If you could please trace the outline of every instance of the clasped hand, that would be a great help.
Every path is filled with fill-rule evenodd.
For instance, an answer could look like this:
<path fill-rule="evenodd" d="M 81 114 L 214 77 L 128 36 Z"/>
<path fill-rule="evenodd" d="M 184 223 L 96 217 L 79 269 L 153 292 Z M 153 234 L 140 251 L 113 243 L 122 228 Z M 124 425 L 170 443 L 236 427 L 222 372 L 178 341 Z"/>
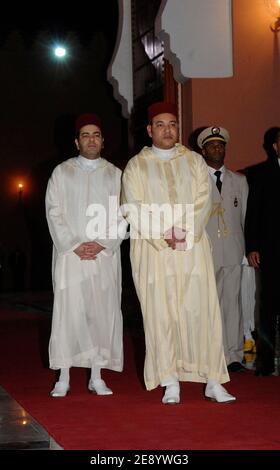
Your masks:
<path fill-rule="evenodd" d="M 173 227 L 171 228 L 165 232 L 164 237 L 165 241 L 167 242 L 168 246 L 174 250 L 185 250 L 187 245 L 186 238 L 186 230 L 182 229 L 178 227 Z"/>
<path fill-rule="evenodd" d="M 82 260 L 95 260 L 99 252 L 100 252 L 105 248 L 93 240 L 89 242 L 85 242 L 78 246 L 74 251 L 75 254 Z"/>

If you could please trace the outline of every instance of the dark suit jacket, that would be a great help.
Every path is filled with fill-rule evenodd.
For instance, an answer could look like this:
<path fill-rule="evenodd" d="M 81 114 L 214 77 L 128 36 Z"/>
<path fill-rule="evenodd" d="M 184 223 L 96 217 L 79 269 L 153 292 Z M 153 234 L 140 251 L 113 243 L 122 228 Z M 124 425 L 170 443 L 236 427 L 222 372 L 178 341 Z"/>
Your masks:
<path fill-rule="evenodd" d="M 261 266 L 264 267 L 270 264 L 270 269 L 273 270 L 273 264 L 278 272 L 280 260 L 280 235 L 277 227 L 280 215 L 280 167 L 277 159 L 271 159 L 264 162 L 255 173 L 251 173 L 248 179 L 249 183 L 249 192 L 245 225 L 246 254 L 252 251 L 256 251 L 260 252 L 261 258 Z"/>
<path fill-rule="evenodd" d="M 276 318 L 280 313 L 280 299 L 279 276 L 280 252 L 280 237 L 278 227 L 280 212 L 280 167 L 277 159 L 270 159 L 252 172 L 249 178 L 249 192 L 245 225 L 246 252 L 257 251 L 260 253 L 261 299 L 258 330 L 259 338 L 258 344 L 257 369 L 266 375 L 274 371 L 274 355 Z"/>

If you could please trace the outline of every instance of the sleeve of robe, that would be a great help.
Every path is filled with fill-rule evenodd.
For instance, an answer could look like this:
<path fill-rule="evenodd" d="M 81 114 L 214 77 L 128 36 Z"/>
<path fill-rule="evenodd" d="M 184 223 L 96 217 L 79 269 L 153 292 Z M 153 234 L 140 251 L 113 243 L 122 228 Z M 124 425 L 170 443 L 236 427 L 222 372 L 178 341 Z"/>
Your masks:
<path fill-rule="evenodd" d="M 207 166 L 203 159 L 200 155 L 196 155 L 195 177 L 196 183 L 196 193 L 194 199 L 194 242 L 199 242 L 204 231 L 211 213 L 212 205 L 212 200 L 211 196 L 212 186 Z"/>
<path fill-rule="evenodd" d="M 125 216 L 135 232 L 142 238 L 146 240 L 158 251 L 168 248 L 168 245 L 163 238 L 163 234 L 159 234 L 158 238 L 152 238 L 150 231 L 150 228 L 160 225 L 159 224 L 158 220 L 152 222 L 153 215 L 144 202 L 143 204 L 143 190 L 138 173 L 137 163 L 136 163 L 135 159 L 130 159 L 123 174 L 122 187 L 122 200 L 124 216 Z"/>
<path fill-rule="evenodd" d="M 116 213 L 113 209 L 113 214 L 110 214 L 109 223 L 106 232 L 97 239 L 94 240 L 106 249 L 101 252 L 105 255 L 112 255 L 119 247 L 125 237 L 128 224 L 122 215 L 120 208 L 120 202 L 121 180 L 121 171 L 116 171 L 115 180 L 116 178 L 116 185 L 117 207 L 118 211 Z M 113 238 L 109 237 L 111 232 L 113 234 Z"/>
<path fill-rule="evenodd" d="M 50 233 L 55 247 L 58 254 L 65 254 L 77 248 L 83 241 L 72 233 L 64 215 L 63 205 L 61 192 L 62 178 L 60 167 L 58 166 L 54 171 L 48 183 L 46 194 L 46 215 Z"/>

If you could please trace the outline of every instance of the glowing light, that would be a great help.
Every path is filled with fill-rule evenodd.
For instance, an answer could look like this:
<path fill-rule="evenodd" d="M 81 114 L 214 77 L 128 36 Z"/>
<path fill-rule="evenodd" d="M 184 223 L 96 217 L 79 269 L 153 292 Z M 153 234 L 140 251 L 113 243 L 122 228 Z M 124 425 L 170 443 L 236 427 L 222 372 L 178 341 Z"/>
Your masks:
<path fill-rule="evenodd" d="M 21 190 L 23 187 L 23 183 L 19 183 L 18 186 L 19 189 Z"/>
<path fill-rule="evenodd" d="M 273 17 L 278 18 L 280 17 L 280 0 L 265 0 L 265 4 L 269 12 Z"/>
<path fill-rule="evenodd" d="M 66 49 L 64 47 L 60 46 L 56 46 L 54 49 L 54 53 L 57 58 L 61 58 L 60 59 L 65 57 L 67 53 Z"/>
<path fill-rule="evenodd" d="M 280 0 L 264 0 L 268 11 L 275 19 L 274 24 L 273 22 L 270 26 L 271 30 L 275 33 L 278 33 L 280 30 Z"/>

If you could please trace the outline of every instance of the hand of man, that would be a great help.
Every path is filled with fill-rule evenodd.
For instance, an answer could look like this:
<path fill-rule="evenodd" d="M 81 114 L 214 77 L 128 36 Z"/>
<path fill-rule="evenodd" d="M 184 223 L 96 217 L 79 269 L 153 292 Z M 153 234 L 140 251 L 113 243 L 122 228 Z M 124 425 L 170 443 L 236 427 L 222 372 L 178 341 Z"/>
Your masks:
<path fill-rule="evenodd" d="M 164 238 L 168 245 L 168 246 L 174 250 L 177 249 L 182 250 L 182 248 L 185 249 L 186 245 L 186 231 L 178 227 L 172 227 L 172 228 L 166 231 L 164 235 Z"/>
<path fill-rule="evenodd" d="M 260 263 L 260 256 L 259 252 L 255 251 L 253 251 L 249 253 L 247 257 L 248 261 L 248 262 L 251 267 L 258 268 Z"/>
<path fill-rule="evenodd" d="M 98 253 L 102 251 L 105 248 L 93 240 L 90 242 L 85 242 L 75 249 L 74 252 L 81 260 L 92 260 L 96 259 Z"/>

